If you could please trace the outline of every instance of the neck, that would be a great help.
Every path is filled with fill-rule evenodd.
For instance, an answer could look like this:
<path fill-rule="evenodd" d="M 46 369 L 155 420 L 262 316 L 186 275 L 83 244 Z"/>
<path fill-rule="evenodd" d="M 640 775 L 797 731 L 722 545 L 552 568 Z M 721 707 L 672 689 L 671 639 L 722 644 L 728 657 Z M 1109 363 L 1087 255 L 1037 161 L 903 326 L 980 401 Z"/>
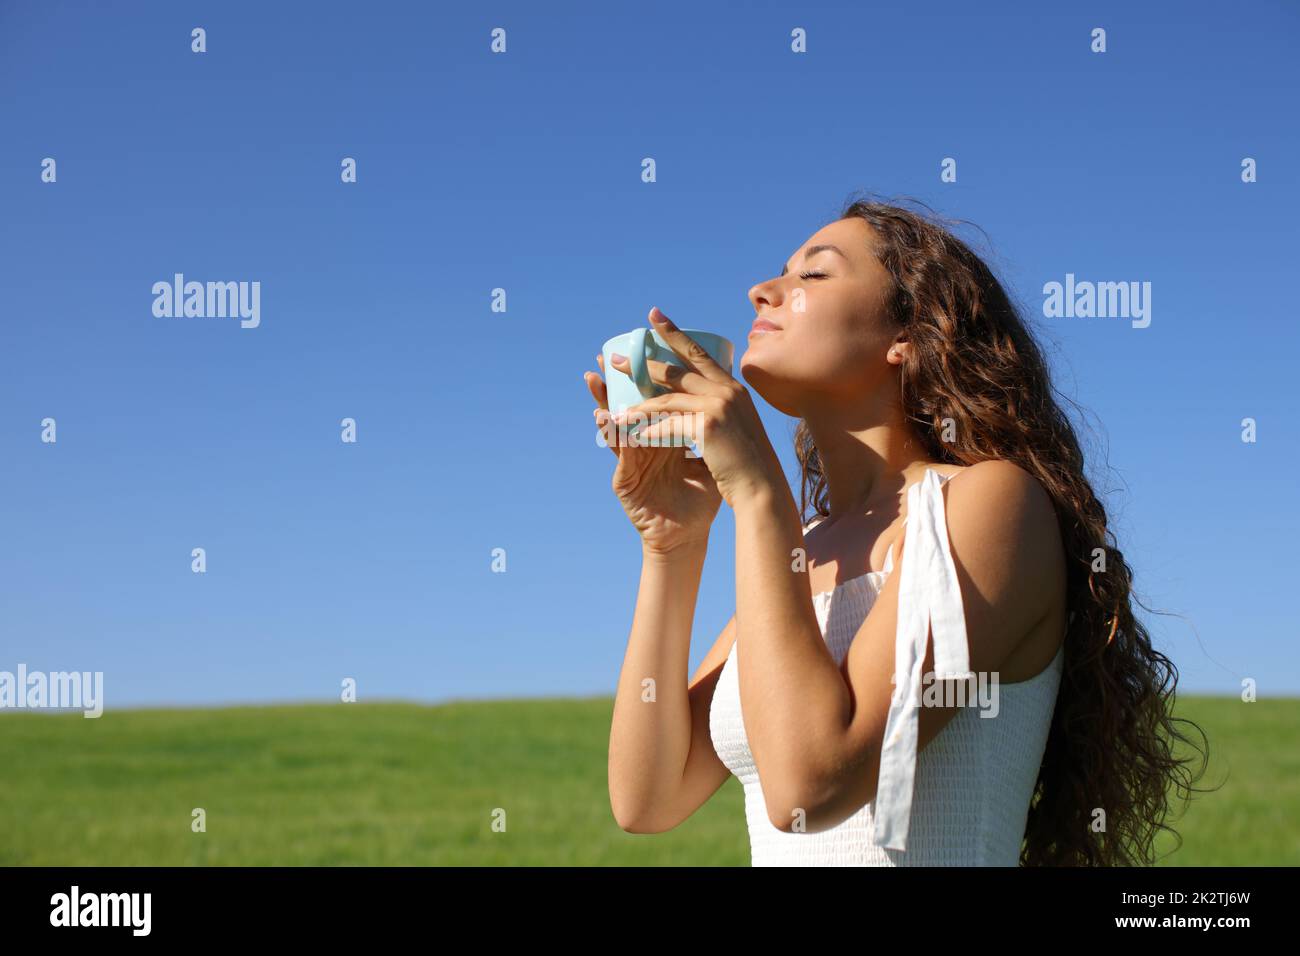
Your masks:
<path fill-rule="evenodd" d="M 817 447 L 827 483 L 831 521 L 846 515 L 866 513 L 897 497 L 904 487 L 919 479 L 930 462 L 911 433 L 899 408 L 895 405 L 877 408 L 822 408 L 806 410 L 803 419 Z"/>

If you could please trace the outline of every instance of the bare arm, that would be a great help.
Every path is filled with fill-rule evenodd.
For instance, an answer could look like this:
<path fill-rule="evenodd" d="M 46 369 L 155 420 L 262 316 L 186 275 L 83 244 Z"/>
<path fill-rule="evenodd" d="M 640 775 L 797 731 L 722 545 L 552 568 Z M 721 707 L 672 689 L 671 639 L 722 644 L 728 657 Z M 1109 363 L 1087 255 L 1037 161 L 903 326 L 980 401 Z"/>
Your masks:
<path fill-rule="evenodd" d="M 791 575 L 787 556 L 798 540 L 798 520 L 790 501 L 773 495 L 737 510 L 738 639 L 746 649 L 737 673 L 747 731 L 773 826 L 789 831 L 798 809 L 807 832 L 818 832 L 838 824 L 874 797 L 891 695 L 900 580 L 909 558 L 906 530 L 900 538 L 899 560 L 853 640 L 842 666 L 837 667 L 817 633 L 806 574 Z M 1050 498 L 1030 475 L 1009 462 L 985 461 L 969 467 L 945 486 L 948 533 L 962 593 L 972 670 L 998 671 L 1014 647 L 1044 614 L 1056 590 L 1054 553 L 1060 549 Z M 956 707 L 926 706 L 919 718 L 918 751 L 955 716 Z M 925 667 L 933 667 L 933 650 L 927 646 Z"/>
<path fill-rule="evenodd" d="M 608 773 L 611 808 L 621 828 L 630 832 L 663 832 L 687 818 L 724 783 L 729 773 L 714 751 L 709 732 L 709 710 L 715 685 L 734 638 L 734 616 L 724 629 L 688 686 L 687 677 L 691 629 L 705 554 L 704 546 L 666 555 L 645 552 L 635 614 L 617 690 L 610 739 Z"/>

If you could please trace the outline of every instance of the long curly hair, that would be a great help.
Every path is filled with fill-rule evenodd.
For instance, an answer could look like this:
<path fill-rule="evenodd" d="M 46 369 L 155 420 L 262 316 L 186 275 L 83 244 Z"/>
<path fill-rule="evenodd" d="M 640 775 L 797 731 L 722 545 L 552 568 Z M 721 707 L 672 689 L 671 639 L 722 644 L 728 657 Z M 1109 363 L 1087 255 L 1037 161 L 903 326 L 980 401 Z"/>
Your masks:
<path fill-rule="evenodd" d="M 1132 574 L 1108 526 L 1106 512 L 1084 475 L 1084 460 L 1076 434 L 1054 398 L 1046 363 L 1019 310 L 986 264 L 949 229 L 963 220 L 941 219 L 922 203 L 929 216 L 893 203 L 850 199 L 838 218 L 859 217 L 874 233 L 873 252 L 895 282 L 887 318 L 911 342 L 911 353 L 900 369 L 901 404 L 915 438 L 935 462 L 967 466 L 988 459 L 1011 460 L 1036 477 L 1052 497 L 1067 558 L 1067 627 L 1064 670 L 1046 748 L 1031 801 L 1020 856 L 1021 865 L 1149 865 L 1155 861 L 1155 839 L 1167 826 L 1171 785 L 1188 798 L 1208 762 L 1208 740 L 1197 724 L 1171 716 L 1178 671 L 1171 660 L 1153 647 L 1148 633 L 1132 611 Z M 801 511 L 806 520 L 829 514 L 828 488 L 819 454 L 805 421 L 799 419 L 793 436 L 801 474 Z M 1175 743 L 1191 740 L 1178 731 L 1178 723 L 1192 724 L 1206 745 L 1200 770 L 1191 775 L 1192 757 L 1177 757 Z"/>

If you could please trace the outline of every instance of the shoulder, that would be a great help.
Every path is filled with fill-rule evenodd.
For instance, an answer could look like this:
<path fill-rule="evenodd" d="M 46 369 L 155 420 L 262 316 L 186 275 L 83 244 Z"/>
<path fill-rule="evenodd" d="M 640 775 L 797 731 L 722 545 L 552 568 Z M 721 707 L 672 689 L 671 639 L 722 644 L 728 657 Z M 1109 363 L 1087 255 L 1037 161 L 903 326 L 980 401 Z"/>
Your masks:
<path fill-rule="evenodd" d="M 1040 481 L 1018 464 L 1007 460 L 989 459 L 953 472 L 945 483 L 945 503 L 950 509 L 974 507 L 983 511 L 991 510 L 1001 517 L 1018 517 L 1055 520 L 1055 510 L 1051 497 Z"/>
<path fill-rule="evenodd" d="M 1041 482 L 1022 467 L 1007 460 L 987 460 L 955 472 L 944 484 L 944 509 L 951 552 L 965 591 L 967 587 L 980 603 L 1006 621 L 1016 621 L 1027 629 L 1049 611 L 1066 573 L 1060 532 L 1053 500 Z"/>

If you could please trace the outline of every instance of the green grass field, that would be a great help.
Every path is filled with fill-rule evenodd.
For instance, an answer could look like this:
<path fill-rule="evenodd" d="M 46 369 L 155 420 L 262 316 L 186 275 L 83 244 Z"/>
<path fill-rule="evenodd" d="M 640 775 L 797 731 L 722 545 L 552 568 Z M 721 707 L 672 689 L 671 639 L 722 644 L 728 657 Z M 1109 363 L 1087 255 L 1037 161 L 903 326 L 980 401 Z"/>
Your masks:
<path fill-rule="evenodd" d="M 107 712 L 102 718 L 6 710 L 0 719 L 0 865 L 749 865 L 741 788 L 733 778 L 688 821 L 665 835 L 633 835 L 622 832 L 611 817 L 606 786 L 606 754 L 612 699 L 461 702 L 438 706 L 372 703 Z M 1300 701 L 1293 699 L 1244 704 L 1232 698 L 1181 699 L 1178 714 L 1196 720 L 1209 735 L 1211 764 L 1199 787 L 1222 786 L 1197 796 L 1176 826 L 1184 844 L 1160 865 L 1300 865 Z M 192 809 L 206 811 L 206 833 L 191 832 Z M 492 830 L 496 808 L 505 810 L 505 832 Z M 1172 850 L 1173 838 L 1162 840 L 1162 854 Z"/>

